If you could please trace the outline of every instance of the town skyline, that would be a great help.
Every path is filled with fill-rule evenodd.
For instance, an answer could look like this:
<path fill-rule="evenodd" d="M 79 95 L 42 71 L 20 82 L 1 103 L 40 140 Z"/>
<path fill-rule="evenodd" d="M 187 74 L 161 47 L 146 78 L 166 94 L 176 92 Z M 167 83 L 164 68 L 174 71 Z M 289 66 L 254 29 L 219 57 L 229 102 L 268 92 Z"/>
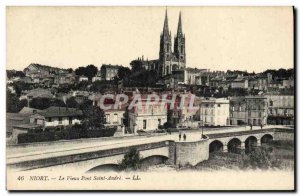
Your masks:
<path fill-rule="evenodd" d="M 52 7 L 46 7 L 41 9 L 18 7 L 8 7 L 7 12 L 7 69 L 22 70 L 31 63 L 38 63 L 61 68 L 76 68 L 90 64 L 99 67 L 103 64 L 118 64 L 128 67 L 131 61 L 140 57 L 151 60 L 158 58 L 159 44 L 159 37 L 163 26 L 165 7 L 133 7 L 129 9 L 117 10 L 122 8 L 116 7 L 102 8 L 88 8 L 74 9 L 67 7 L 56 9 Z M 293 10 L 288 8 L 276 8 L 268 7 L 261 9 L 247 8 L 229 10 L 233 8 L 203 7 L 196 9 L 188 7 L 168 7 L 169 25 L 172 37 L 176 34 L 179 10 L 182 14 L 183 31 L 186 36 L 186 50 L 187 60 L 186 67 L 224 71 L 229 70 L 236 70 L 261 72 L 268 69 L 293 68 Z M 113 21 L 108 24 L 104 19 L 113 14 Z M 13 32 L 11 31 L 17 28 L 35 29 L 36 31 L 24 30 Z M 55 12 L 55 17 L 51 16 L 45 17 L 51 12 Z M 263 29 L 254 29 L 257 24 Z M 238 58 L 233 58 L 233 53 L 238 54 Z M 189 20 L 196 17 L 201 21 Z M 74 31 L 82 28 L 82 33 Z M 261 41 L 261 48 L 256 44 Z M 31 25 L 25 22 L 30 19 Z M 108 29 L 111 34 L 107 33 L 104 29 Z M 269 16 L 261 18 L 261 14 Z M 204 25 L 197 26 L 197 22 Z M 252 35 L 248 28 L 253 30 Z M 221 65 L 220 61 L 227 62 Z M 20 36 L 18 32 L 25 33 Z M 80 12 L 85 17 L 80 17 Z M 99 20 L 95 19 L 100 14 Z M 34 38 L 35 44 L 31 45 Z M 259 35 L 258 32 L 266 32 Z M 245 39 L 247 35 L 252 37 Z M 277 42 L 271 42 L 272 38 Z M 96 29 L 100 26 L 105 28 Z M 236 34 L 231 36 L 230 32 Z M 239 42 L 240 38 L 244 43 Z M 244 14 L 239 16 L 239 12 Z M 25 47 L 30 44 L 30 48 Z M 133 46 L 131 51 L 129 46 Z"/>

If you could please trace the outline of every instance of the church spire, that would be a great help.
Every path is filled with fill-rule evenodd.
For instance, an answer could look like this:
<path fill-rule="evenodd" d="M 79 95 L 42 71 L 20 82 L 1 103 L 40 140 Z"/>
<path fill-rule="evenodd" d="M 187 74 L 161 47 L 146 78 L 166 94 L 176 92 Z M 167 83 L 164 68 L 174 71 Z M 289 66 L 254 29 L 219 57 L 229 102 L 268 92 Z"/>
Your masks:
<path fill-rule="evenodd" d="M 177 32 L 177 36 L 184 34 L 182 32 L 182 25 L 181 16 L 181 12 L 180 10 L 179 17 L 178 25 Z"/>
<path fill-rule="evenodd" d="M 168 35 L 169 34 L 168 21 L 167 9 L 166 7 L 165 16 L 164 24 L 163 31 L 163 35 Z"/>

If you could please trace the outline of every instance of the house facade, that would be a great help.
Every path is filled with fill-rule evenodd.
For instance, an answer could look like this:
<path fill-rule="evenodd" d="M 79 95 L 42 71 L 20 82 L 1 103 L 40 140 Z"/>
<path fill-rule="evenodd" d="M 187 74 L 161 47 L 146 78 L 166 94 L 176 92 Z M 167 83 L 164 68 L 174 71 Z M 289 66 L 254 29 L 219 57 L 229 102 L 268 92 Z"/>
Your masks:
<path fill-rule="evenodd" d="M 229 125 L 229 100 L 226 98 L 207 98 L 202 100 L 201 99 L 200 108 L 200 119 L 203 123 L 203 125 L 208 126 L 224 126 Z"/>
<path fill-rule="evenodd" d="M 167 123 L 167 113 L 166 104 L 162 99 L 160 102 L 147 104 L 147 103 L 146 99 L 141 99 L 141 107 L 135 106 L 132 109 L 128 111 L 129 121 L 129 126 L 133 133 L 136 134 L 138 130 L 148 131 L 152 131 L 158 129 L 160 125 L 163 125 L 166 121 Z"/>
<path fill-rule="evenodd" d="M 241 97 L 231 97 L 230 100 L 230 125 L 251 125 L 255 126 L 266 125 L 267 123 L 267 115 L 268 117 L 267 108 L 268 108 L 267 97 L 263 96 L 245 96 Z"/>

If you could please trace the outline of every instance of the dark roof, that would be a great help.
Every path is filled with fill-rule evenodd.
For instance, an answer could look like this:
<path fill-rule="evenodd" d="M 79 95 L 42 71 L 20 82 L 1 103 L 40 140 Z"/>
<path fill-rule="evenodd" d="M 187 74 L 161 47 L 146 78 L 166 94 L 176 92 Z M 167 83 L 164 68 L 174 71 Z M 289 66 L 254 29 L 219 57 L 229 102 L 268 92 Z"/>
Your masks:
<path fill-rule="evenodd" d="M 36 113 L 42 111 L 40 110 L 28 107 L 24 107 L 19 113 L 20 114 L 30 114 L 30 115 L 35 113 L 36 111 Z"/>
<path fill-rule="evenodd" d="M 52 106 L 37 113 L 45 117 L 64 117 L 69 116 L 67 117 L 74 116 L 80 116 L 82 115 L 82 111 L 76 108 L 58 107 L 56 107 Z"/>

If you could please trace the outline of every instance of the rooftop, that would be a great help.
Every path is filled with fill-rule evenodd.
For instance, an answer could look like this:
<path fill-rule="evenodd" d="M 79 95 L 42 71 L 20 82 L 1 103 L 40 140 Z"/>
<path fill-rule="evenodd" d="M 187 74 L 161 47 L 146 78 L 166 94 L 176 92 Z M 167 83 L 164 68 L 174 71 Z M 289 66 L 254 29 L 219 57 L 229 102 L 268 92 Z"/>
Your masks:
<path fill-rule="evenodd" d="M 45 117 L 57 117 L 76 116 L 80 116 L 82 115 L 82 111 L 76 108 L 58 107 L 52 106 L 37 113 Z"/>

